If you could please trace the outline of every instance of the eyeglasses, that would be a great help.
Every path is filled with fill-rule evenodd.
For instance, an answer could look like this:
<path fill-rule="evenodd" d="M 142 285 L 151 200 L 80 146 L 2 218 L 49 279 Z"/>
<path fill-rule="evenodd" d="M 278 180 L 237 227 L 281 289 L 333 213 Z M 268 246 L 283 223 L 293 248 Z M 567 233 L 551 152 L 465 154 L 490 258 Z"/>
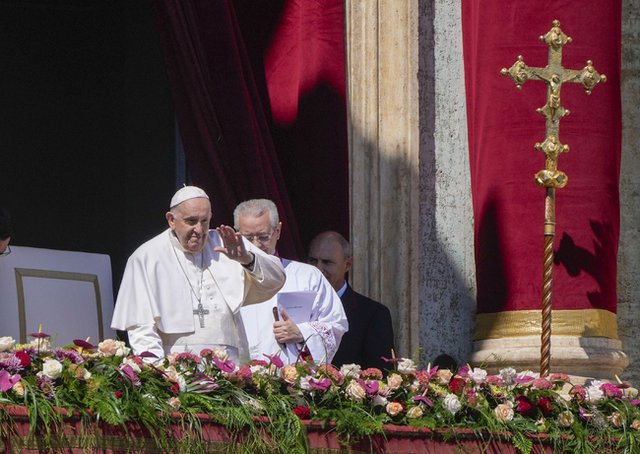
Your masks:
<path fill-rule="evenodd" d="M 3 257 L 9 255 L 11 253 L 11 249 L 10 246 L 7 245 L 7 247 L 1 254 L 0 252 L 0 257 Z"/>
<path fill-rule="evenodd" d="M 248 241 L 252 243 L 256 241 L 261 244 L 263 244 L 269 241 L 275 232 L 275 230 L 268 234 L 243 235 Z"/>

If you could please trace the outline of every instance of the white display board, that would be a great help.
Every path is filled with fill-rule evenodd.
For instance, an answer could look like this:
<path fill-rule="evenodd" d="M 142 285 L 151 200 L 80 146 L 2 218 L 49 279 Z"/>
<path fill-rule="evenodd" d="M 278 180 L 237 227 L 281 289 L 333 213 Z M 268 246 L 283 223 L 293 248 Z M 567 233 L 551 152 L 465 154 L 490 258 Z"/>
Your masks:
<path fill-rule="evenodd" d="M 15 246 L 11 245 L 11 254 L 0 258 L 0 336 L 11 336 L 17 341 L 23 343 L 31 340 L 28 334 L 37 332 L 42 324 L 42 331 L 52 336 L 51 343 L 56 346 L 66 345 L 76 339 L 83 339 L 95 344 L 106 338 L 115 338 L 115 333 L 110 327 L 114 304 L 113 297 L 110 259 L 108 255 Z"/>

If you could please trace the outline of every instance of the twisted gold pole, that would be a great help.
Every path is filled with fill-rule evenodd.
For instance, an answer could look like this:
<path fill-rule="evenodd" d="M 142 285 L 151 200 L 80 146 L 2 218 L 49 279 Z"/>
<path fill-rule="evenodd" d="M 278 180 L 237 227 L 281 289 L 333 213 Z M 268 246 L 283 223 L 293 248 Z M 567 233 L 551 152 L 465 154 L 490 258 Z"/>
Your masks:
<path fill-rule="evenodd" d="M 554 254 L 553 250 L 555 235 L 555 188 L 546 188 L 545 207 L 544 236 L 543 276 L 542 297 L 541 349 L 540 368 L 540 377 L 548 376 L 550 372 L 551 350 L 552 299 L 553 270 Z"/>

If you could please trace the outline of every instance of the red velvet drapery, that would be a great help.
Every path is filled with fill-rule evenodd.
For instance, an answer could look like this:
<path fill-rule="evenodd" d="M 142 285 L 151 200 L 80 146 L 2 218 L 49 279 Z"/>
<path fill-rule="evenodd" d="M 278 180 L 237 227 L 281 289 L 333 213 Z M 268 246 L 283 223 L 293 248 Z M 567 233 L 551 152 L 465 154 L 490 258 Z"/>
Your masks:
<path fill-rule="evenodd" d="M 289 201 L 258 92 L 231 1 L 166 0 L 155 3 L 161 37 L 174 98 L 175 111 L 182 136 L 188 168 L 194 184 L 202 187 L 211 197 L 215 224 L 222 223 L 233 224 L 232 214 L 237 203 L 250 198 L 270 198 L 277 204 L 282 220 L 287 227 L 283 232 L 279 246 L 284 255 L 295 256 L 301 248 L 295 219 Z"/>
<path fill-rule="evenodd" d="M 510 79 L 499 75 L 500 68 L 512 66 L 519 54 L 529 66 L 542 67 L 547 65 L 548 47 L 537 38 L 549 30 L 554 19 L 559 19 L 563 31 L 574 40 L 563 49 L 563 67 L 580 70 L 591 59 L 598 71 L 607 75 L 609 81 L 596 87 L 589 97 L 578 84 L 564 84 L 561 93 L 562 105 L 572 112 L 560 122 L 560 141 L 570 146 L 570 153 L 560 155 L 558 168 L 568 174 L 569 184 L 556 192 L 556 263 L 554 267 L 554 309 L 604 309 L 616 312 L 616 261 L 619 233 L 619 176 L 621 136 L 620 69 L 621 2 L 532 1 L 528 0 L 462 1 L 462 11 L 469 139 L 475 232 L 478 313 L 487 313 L 540 308 L 541 295 L 543 243 L 544 191 L 533 182 L 533 175 L 544 168 L 544 155 L 533 148 L 534 143 L 544 141 L 545 121 L 535 110 L 546 103 L 546 85 L 539 81 L 528 81 L 519 91 Z"/>
<path fill-rule="evenodd" d="M 184 144 L 187 166 L 193 181 L 212 195 L 215 223 L 230 223 L 232 212 L 237 203 L 250 198 L 270 198 L 277 204 L 283 224 L 283 233 L 277 247 L 282 257 L 305 258 L 308 241 L 321 229 L 334 229 L 348 234 L 348 183 L 344 62 L 344 4 L 336 0 L 310 5 L 294 1 L 257 2 L 253 1 L 157 0 L 155 4 L 161 36 L 174 97 L 175 109 Z"/>

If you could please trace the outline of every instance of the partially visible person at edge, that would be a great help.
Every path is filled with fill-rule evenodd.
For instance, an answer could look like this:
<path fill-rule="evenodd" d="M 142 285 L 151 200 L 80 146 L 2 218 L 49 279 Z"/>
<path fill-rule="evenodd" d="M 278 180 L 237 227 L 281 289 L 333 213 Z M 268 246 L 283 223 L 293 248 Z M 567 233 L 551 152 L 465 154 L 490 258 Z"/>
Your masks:
<path fill-rule="evenodd" d="M 11 251 L 9 244 L 14 233 L 9 213 L 5 208 L 0 207 L 0 257 L 3 256 L 8 255 Z"/>
<path fill-rule="evenodd" d="M 391 358 L 394 347 L 394 339 L 391 315 L 389 309 L 384 305 L 354 291 L 346 280 L 346 275 L 351 268 L 353 259 L 349 242 L 338 232 L 326 231 L 319 234 L 311 241 L 308 256 L 309 263 L 315 266 L 322 272 L 341 298 L 349 324 L 349 330 L 344 336 L 337 352 L 333 359 L 333 364 L 338 367 L 347 364 L 357 364 L 364 368 L 374 367 L 384 371 L 391 368 L 392 364 L 386 362 L 382 357 Z"/>
<path fill-rule="evenodd" d="M 161 359 L 170 353 L 187 352 L 199 354 L 203 348 L 225 349 L 229 359 L 242 362 L 248 360 L 247 344 L 239 314 L 241 305 L 259 303 L 272 297 L 284 284 L 285 276 L 281 263 L 253 246 L 229 226 L 221 225 L 216 229 L 209 229 L 212 213 L 209 198 L 203 190 L 194 186 L 187 186 L 178 190 L 171 200 L 169 210 L 165 216 L 168 223 L 168 229 L 141 245 L 128 259 L 116 302 L 111 327 L 118 330 L 126 330 L 134 353 L 150 352 Z"/>
<path fill-rule="evenodd" d="M 276 296 L 261 304 L 246 306 L 241 309 L 242 317 L 249 344 L 251 357 L 255 359 L 265 359 L 264 355 L 278 355 L 285 364 L 291 364 L 310 355 L 314 362 L 327 363 L 331 361 L 348 326 L 347 320 L 340 299 L 330 284 L 316 268 L 307 264 L 287 259 L 281 259 L 286 275 L 285 285 Z M 267 254 L 277 255 L 277 243 L 280 237 L 282 227 L 275 204 L 269 199 L 252 199 L 239 204 L 234 211 L 234 222 L 236 230 Z M 282 305 L 287 298 L 295 304 L 309 304 L 308 319 L 293 321 Z M 292 292 L 303 292 L 310 297 L 306 303 Z"/>

